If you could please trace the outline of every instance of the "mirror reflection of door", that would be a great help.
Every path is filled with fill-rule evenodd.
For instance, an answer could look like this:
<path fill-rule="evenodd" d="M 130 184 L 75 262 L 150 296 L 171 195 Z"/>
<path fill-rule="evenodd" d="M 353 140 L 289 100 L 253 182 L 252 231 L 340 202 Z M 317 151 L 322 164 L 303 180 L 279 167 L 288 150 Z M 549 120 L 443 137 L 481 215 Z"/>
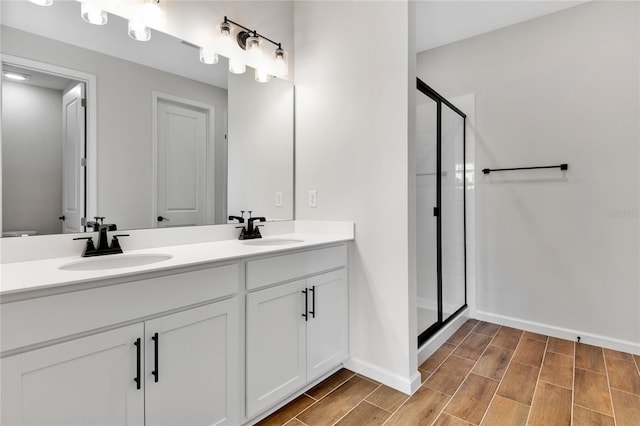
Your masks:
<path fill-rule="evenodd" d="M 62 204 L 63 211 L 62 228 L 62 233 L 75 233 L 83 231 L 82 220 L 85 208 L 85 166 L 84 162 L 86 146 L 85 139 L 85 123 L 86 117 L 84 103 L 85 83 L 79 83 L 63 94 L 62 160 L 63 169 Z"/>
<path fill-rule="evenodd" d="M 202 225 L 213 223 L 214 202 L 213 191 L 214 186 L 213 157 L 210 143 L 213 133 L 214 107 L 183 99 L 178 99 L 167 95 L 155 94 L 156 124 L 155 140 L 157 157 L 156 165 L 157 175 L 157 211 L 156 217 L 157 227 L 168 227 Z"/>
<path fill-rule="evenodd" d="M 84 83 L 43 71 L 25 68 L 3 63 L 2 96 L 2 127 L 3 215 L 2 226 L 3 236 L 17 236 L 82 231 L 80 224 L 85 212 L 85 173 L 81 163 L 85 150 L 85 109 L 82 102 Z"/>

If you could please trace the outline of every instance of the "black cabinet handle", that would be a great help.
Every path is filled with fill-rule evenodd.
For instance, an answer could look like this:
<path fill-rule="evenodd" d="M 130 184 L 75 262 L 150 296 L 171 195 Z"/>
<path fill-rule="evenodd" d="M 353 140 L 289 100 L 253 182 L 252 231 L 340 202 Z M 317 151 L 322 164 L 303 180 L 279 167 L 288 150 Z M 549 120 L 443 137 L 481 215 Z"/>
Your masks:
<path fill-rule="evenodd" d="M 161 222 L 167 220 L 168 220 L 170 219 L 162 216 L 158 216 L 157 219 L 157 221 Z"/>
<path fill-rule="evenodd" d="M 305 296 L 305 313 L 302 314 L 302 315 L 305 319 L 305 321 L 308 321 L 308 293 L 306 288 L 300 293 L 303 293 Z"/>
<path fill-rule="evenodd" d="M 152 373 L 154 377 L 154 382 L 158 383 L 159 379 L 159 335 L 160 334 L 156 333 L 152 336 L 152 340 L 154 341 L 154 365 L 155 369 Z"/>
<path fill-rule="evenodd" d="M 315 318 L 315 286 L 312 286 L 310 290 L 312 294 L 312 310 L 309 312 L 312 316 L 312 318 Z"/>
<path fill-rule="evenodd" d="M 136 387 L 139 391 L 141 388 L 141 378 L 140 380 L 141 374 L 141 339 L 139 338 L 133 343 L 136 347 L 136 377 L 133 379 L 136 383 Z"/>
<path fill-rule="evenodd" d="M 64 215 L 63 215 L 58 218 L 58 219 L 62 221 L 65 221 L 66 220 L 66 216 Z"/>

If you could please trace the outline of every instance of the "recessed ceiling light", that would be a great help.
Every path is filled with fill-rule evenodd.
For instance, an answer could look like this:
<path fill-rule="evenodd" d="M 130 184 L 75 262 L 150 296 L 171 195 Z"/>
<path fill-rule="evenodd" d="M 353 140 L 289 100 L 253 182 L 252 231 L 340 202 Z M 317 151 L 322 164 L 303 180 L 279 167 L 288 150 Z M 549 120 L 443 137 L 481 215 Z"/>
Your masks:
<path fill-rule="evenodd" d="M 7 79 L 15 81 L 19 81 L 23 82 L 24 81 L 28 81 L 31 77 L 30 75 L 18 73 L 16 72 L 7 71 L 3 71 L 3 76 Z"/>

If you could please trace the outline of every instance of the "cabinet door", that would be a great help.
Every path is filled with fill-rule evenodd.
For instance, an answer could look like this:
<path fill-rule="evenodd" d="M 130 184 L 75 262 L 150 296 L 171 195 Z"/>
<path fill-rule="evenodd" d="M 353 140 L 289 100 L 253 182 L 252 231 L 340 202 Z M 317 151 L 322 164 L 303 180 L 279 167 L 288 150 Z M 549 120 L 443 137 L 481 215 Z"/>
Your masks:
<path fill-rule="evenodd" d="M 304 385 L 306 381 L 306 324 L 304 316 L 305 310 L 305 281 L 297 281 L 247 294 L 247 374 L 247 414 L 249 418 L 272 405 Z"/>
<path fill-rule="evenodd" d="M 143 378 L 139 376 L 140 390 L 133 379 L 137 377 L 138 361 L 142 377 L 142 341 L 137 348 L 134 343 L 143 336 L 143 324 L 129 326 L 8 357 L 1 360 L 2 378 L 2 424 L 15 425 L 144 425 L 144 401 Z"/>
<path fill-rule="evenodd" d="M 348 356 L 348 290 L 345 269 L 332 272 L 312 277 L 307 280 L 307 286 L 310 290 L 310 314 L 307 326 L 307 380 L 310 381 L 318 377 L 336 366 Z"/>
<path fill-rule="evenodd" d="M 227 300 L 169 315 L 145 322 L 146 391 L 146 426 L 165 425 L 208 425 L 237 424 L 239 411 L 239 345 L 238 298 Z"/>

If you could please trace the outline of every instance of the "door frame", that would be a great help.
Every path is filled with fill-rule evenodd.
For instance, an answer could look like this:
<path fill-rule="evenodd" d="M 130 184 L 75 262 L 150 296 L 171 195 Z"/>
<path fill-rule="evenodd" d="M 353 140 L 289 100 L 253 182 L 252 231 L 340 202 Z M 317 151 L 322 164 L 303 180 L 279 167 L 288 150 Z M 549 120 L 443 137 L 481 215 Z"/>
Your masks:
<path fill-rule="evenodd" d="M 436 186 L 437 234 L 436 244 L 437 256 L 437 298 L 438 320 L 424 331 L 418 335 L 417 340 L 418 349 L 432 337 L 435 333 L 457 317 L 460 312 L 467 308 L 468 299 L 467 288 L 467 251 L 466 230 L 467 226 L 466 221 L 466 184 L 463 193 L 463 228 L 464 250 L 464 265 L 465 303 L 447 318 L 443 319 L 442 276 L 442 200 L 442 163 L 441 159 L 442 143 L 442 103 L 448 107 L 463 118 L 463 166 L 462 175 L 466 177 L 466 121 L 468 116 L 463 112 L 419 78 L 416 78 L 417 84 L 416 89 L 437 103 L 437 130 L 436 153 L 437 166 L 436 175 Z"/>
<path fill-rule="evenodd" d="M 86 218 L 97 215 L 97 201 L 98 197 L 97 190 L 97 81 L 96 75 L 39 61 L 12 55 L 2 54 L 0 57 L 0 62 L 5 64 L 12 65 L 31 70 L 50 74 L 81 82 L 85 84 L 86 113 L 85 116 L 85 151 L 84 156 L 87 162 L 85 169 L 85 211 L 83 216 Z"/>
<path fill-rule="evenodd" d="M 206 213 L 205 213 L 207 224 L 214 225 L 215 203 L 215 195 L 210 192 L 215 189 L 215 183 L 214 179 L 215 175 L 214 153 L 215 149 L 215 110 L 214 106 L 189 99 L 157 91 L 152 91 L 152 148 L 151 152 L 152 174 L 152 191 L 151 228 L 158 228 L 157 216 L 158 212 L 158 133 L 157 129 L 158 123 L 158 102 L 164 101 L 176 104 L 180 104 L 204 110 L 207 116 L 206 162 L 207 166 L 205 179 L 206 179 L 205 191 L 206 199 Z"/>

